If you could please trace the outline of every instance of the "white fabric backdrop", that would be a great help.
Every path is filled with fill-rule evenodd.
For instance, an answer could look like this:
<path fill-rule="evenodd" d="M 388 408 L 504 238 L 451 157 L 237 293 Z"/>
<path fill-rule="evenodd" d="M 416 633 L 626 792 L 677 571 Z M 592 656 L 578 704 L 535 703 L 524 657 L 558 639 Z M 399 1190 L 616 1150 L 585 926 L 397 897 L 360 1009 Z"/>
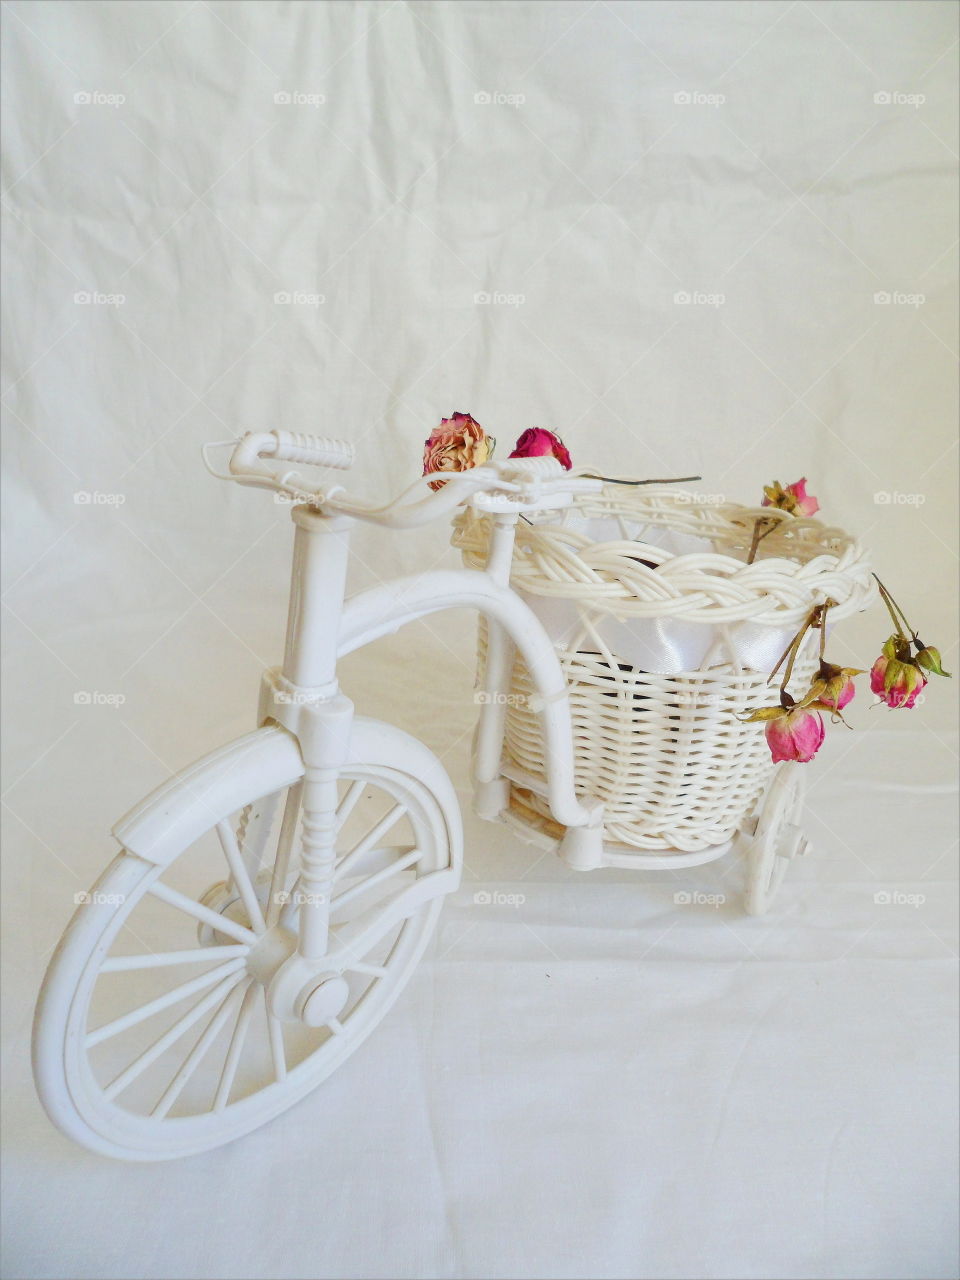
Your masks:
<path fill-rule="evenodd" d="M 6 1273 L 17 1276 L 936 1277 L 955 1274 L 953 1218 L 953 688 L 944 681 L 914 714 L 867 713 L 867 695 L 815 765 L 808 824 L 819 854 L 796 870 L 769 921 L 740 916 L 733 865 L 687 873 L 681 887 L 729 895 L 719 910 L 675 906 L 676 878 L 606 873 L 583 879 L 471 820 L 467 887 L 445 911 L 436 947 L 384 1027 L 330 1086 L 245 1144 L 173 1167 L 123 1169 L 75 1150 L 48 1127 L 30 1088 L 26 1052 L 32 999 L 73 900 L 108 857 L 110 821 L 178 766 L 250 726 L 258 671 L 278 655 L 289 544 L 286 512 L 262 494 L 226 490 L 201 472 L 198 444 L 261 425 L 344 434 L 357 441 L 356 489 L 386 498 L 416 473 L 425 432 L 453 408 L 470 411 L 507 446 L 529 424 L 558 429 L 578 459 L 639 476 L 703 472 L 703 491 L 753 500 L 765 480 L 807 475 L 829 518 L 861 532 L 909 612 L 955 668 L 956 8 L 946 3 L 29 3 L 4 3 L 6 431 Z M 350 662 L 345 684 L 364 710 L 421 731 L 464 787 L 471 683 L 471 619 L 435 619 Z M 360 537 L 354 585 L 450 557 L 443 529 L 403 538 Z M 879 610 L 837 636 L 837 656 L 868 663 L 885 629 Z M 521 909 L 475 906 L 477 882 L 527 895 Z M 878 891 L 922 895 L 920 906 L 875 903 Z"/>

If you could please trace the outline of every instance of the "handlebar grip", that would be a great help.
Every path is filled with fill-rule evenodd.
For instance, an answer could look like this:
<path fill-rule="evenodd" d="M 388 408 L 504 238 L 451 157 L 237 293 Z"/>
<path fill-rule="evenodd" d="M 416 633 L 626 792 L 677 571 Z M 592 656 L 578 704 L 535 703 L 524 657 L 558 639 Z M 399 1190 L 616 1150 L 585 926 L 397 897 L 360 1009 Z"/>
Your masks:
<path fill-rule="evenodd" d="M 271 455 L 277 459 L 345 470 L 353 465 L 356 450 L 350 441 L 276 429 L 272 434 L 276 441 L 276 446 Z"/>
<path fill-rule="evenodd" d="M 557 477 L 564 474 L 564 469 L 560 461 L 551 455 L 536 456 L 506 459 L 498 464 L 498 469 L 505 478 L 520 480 L 539 478 Z"/>

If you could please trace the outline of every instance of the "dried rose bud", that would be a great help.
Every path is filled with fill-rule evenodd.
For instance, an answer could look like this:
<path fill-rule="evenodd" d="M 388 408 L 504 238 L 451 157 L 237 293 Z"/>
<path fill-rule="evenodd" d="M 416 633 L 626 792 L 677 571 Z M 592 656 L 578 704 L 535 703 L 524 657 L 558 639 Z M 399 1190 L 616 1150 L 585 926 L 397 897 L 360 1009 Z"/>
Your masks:
<path fill-rule="evenodd" d="M 769 506 L 784 510 L 796 516 L 812 516 L 820 509 L 818 500 L 812 495 L 806 494 L 806 476 L 795 482 L 783 487 L 778 480 L 764 488 L 763 506 Z"/>
<path fill-rule="evenodd" d="M 495 442 L 469 414 L 455 412 L 450 419 L 443 418 L 439 427 L 435 428 L 425 443 L 423 459 L 423 475 L 444 472 L 461 472 L 483 464 L 492 455 Z M 435 490 L 441 488 L 446 481 L 439 479 L 430 482 L 430 487 Z"/>
<path fill-rule="evenodd" d="M 758 709 L 743 719 L 744 723 L 765 721 L 765 737 L 774 763 L 785 761 L 806 762 L 814 757 L 822 744 L 825 736 L 825 727 L 822 719 L 814 704 L 807 706 L 802 703 L 787 707 L 781 706 Z"/>
<path fill-rule="evenodd" d="M 916 699 L 927 683 L 922 670 L 910 656 L 909 643 L 897 636 L 892 636 L 884 643 L 882 653 L 873 666 L 870 673 L 871 689 L 888 707 L 910 709 L 915 705 Z"/>
<path fill-rule="evenodd" d="M 570 470 L 572 466 L 570 454 L 566 447 L 556 434 L 544 428 L 529 428 L 520 435 L 515 448 L 509 457 L 516 458 L 542 456 L 554 456 L 566 470 Z"/>
<path fill-rule="evenodd" d="M 915 662 L 923 669 L 945 677 L 950 677 L 951 673 L 946 672 L 942 669 L 941 656 L 937 648 L 930 646 L 922 646 L 915 656 Z"/>
<path fill-rule="evenodd" d="M 821 660 L 818 676 L 809 692 L 816 694 L 816 700 L 811 705 L 830 711 L 836 718 L 855 696 L 855 687 L 853 677 L 863 673 L 863 669 L 842 668 Z M 805 697 L 804 702 L 809 702 Z"/>

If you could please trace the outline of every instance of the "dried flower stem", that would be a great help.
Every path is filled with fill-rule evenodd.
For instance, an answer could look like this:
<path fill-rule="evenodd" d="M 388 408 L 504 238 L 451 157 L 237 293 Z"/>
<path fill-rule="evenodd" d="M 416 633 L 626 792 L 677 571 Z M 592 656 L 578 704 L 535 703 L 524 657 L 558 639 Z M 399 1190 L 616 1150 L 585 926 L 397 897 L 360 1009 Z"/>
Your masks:
<path fill-rule="evenodd" d="M 768 679 L 768 685 L 786 660 L 786 666 L 780 686 L 781 702 L 785 706 L 784 696 L 789 696 L 786 692 L 801 645 L 808 631 L 812 628 L 820 628 L 820 639 L 819 654 L 821 662 L 823 661 L 825 645 L 825 622 L 827 612 L 836 602 L 829 598 L 825 603 L 814 607 L 773 668 Z"/>
<path fill-rule="evenodd" d="M 780 522 L 770 517 L 760 517 L 755 522 L 752 543 L 745 563 L 752 564 L 756 556 L 760 541 L 770 533 L 774 531 Z"/>
<path fill-rule="evenodd" d="M 783 678 L 780 685 L 781 703 L 784 703 L 784 696 L 791 677 L 797 654 L 807 632 L 813 624 L 819 606 L 816 607 L 808 617 L 800 629 L 790 642 L 771 672 L 768 682 L 776 675 L 782 664 L 786 661 L 786 666 Z"/>
<path fill-rule="evenodd" d="M 905 627 L 911 638 L 917 642 L 917 634 L 910 625 L 902 610 L 878 576 L 874 572 L 873 576 L 899 636 L 905 640 L 907 639 L 903 629 Z"/>
<path fill-rule="evenodd" d="M 813 625 L 819 627 L 820 631 L 819 658 L 822 665 L 824 659 L 824 655 L 826 635 L 826 620 L 828 609 L 837 603 L 829 597 L 820 608 L 819 617 Z"/>
<path fill-rule="evenodd" d="M 592 473 L 579 473 L 585 478 L 590 478 L 599 480 L 609 483 L 634 486 L 685 483 L 703 480 L 701 475 L 690 476 L 667 479 L 645 479 L 641 480 L 621 479 L 599 475 Z"/>

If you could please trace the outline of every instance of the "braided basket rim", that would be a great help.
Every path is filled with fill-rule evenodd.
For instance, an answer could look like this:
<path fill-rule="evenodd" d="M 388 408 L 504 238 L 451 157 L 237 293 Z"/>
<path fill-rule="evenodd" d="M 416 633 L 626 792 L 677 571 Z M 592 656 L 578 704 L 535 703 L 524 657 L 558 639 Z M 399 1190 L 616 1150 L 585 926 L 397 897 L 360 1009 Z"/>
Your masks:
<path fill-rule="evenodd" d="M 674 618 L 714 624 L 744 621 L 779 627 L 800 623 L 813 606 L 831 598 L 834 621 L 866 608 L 877 594 L 868 553 L 857 538 L 840 528 L 773 508 L 729 503 L 705 503 L 702 495 L 662 485 L 624 493 L 621 486 L 607 485 L 599 495 L 576 495 L 571 508 L 582 516 L 646 523 L 710 540 L 713 551 L 677 554 L 648 542 L 632 539 L 598 542 L 567 526 L 553 514 L 518 522 L 510 585 L 531 595 L 570 599 L 591 610 L 624 618 Z M 483 567 L 490 530 L 489 517 L 469 507 L 456 516 L 452 541 L 470 567 Z M 776 519 L 776 526 L 760 543 L 756 561 L 745 563 L 757 519 Z"/>

